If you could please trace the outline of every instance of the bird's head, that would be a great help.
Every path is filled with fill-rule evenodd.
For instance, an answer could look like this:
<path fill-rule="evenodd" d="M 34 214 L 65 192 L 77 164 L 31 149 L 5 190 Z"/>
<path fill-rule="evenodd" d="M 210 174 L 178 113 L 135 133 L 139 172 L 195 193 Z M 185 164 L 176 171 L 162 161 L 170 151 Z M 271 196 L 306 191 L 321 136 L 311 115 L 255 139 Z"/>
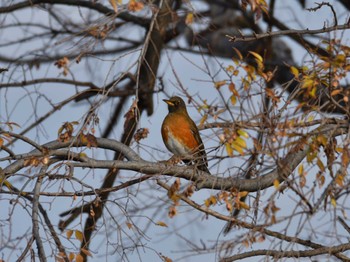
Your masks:
<path fill-rule="evenodd" d="M 183 112 L 183 111 L 187 112 L 186 110 L 186 106 L 185 102 L 181 98 L 177 96 L 174 96 L 169 99 L 163 99 L 164 102 L 167 103 L 169 112 L 171 113 L 174 112 Z"/>

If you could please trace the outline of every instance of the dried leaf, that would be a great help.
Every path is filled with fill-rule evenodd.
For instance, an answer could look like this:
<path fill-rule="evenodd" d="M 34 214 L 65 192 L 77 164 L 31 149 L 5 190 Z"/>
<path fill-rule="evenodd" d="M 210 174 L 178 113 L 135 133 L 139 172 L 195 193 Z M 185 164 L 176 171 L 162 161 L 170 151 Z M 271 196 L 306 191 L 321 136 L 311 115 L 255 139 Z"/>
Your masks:
<path fill-rule="evenodd" d="M 164 227 L 168 227 L 169 226 L 165 223 L 161 221 L 159 221 L 155 224 L 158 226 Z"/>
<path fill-rule="evenodd" d="M 278 179 L 275 179 L 273 183 L 274 186 L 277 190 L 279 188 L 280 182 L 279 183 Z"/>
<path fill-rule="evenodd" d="M 142 2 L 135 0 L 129 0 L 128 6 L 128 10 L 132 12 L 142 11 L 140 10 L 144 9 L 144 4 Z"/>
<path fill-rule="evenodd" d="M 246 138 L 249 138 L 249 134 L 245 131 L 241 129 L 238 129 L 237 132 L 239 136 L 242 136 Z"/>
<path fill-rule="evenodd" d="M 92 257 L 92 256 L 91 252 L 87 249 L 83 248 L 81 248 L 81 252 L 83 253 L 87 256 Z"/>
<path fill-rule="evenodd" d="M 260 54 L 257 53 L 252 51 L 251 51 L 248 52 L 253 55 L 258 61 L 262 63 L 263 61 L 263 59 Z"/>
<path fill-rule="evenodd" d="M 177 213 L 176 207 L 175 206 L 171 206 L 169 210 L 168 215 L 170 218 L 173 218 Z"/>
<path fill-rule="evenodd" d="M 130 229 L 133 227 L 132 223 L 128 222 L 126 222 L 126 224 L 129 230 Z"/>
<path fill-rule="evenodd" d="M 68 230 L 66 233 L 67 238 L 70 239 L 73 233 L 73 230 Z"/>
<path fill-rule="evenodd" d="M 83 233 L 81 231 L 77 230 L 75 230 L 75 235 L 76 239 L 77 239 L 81 242 L 83 242 Z"/>
<path fill-rule="evenodd" d="M 110 3 L 112 7 L 115 12 L 115 13 L 119 13 L 118 12 L 117 0 L 109 0 L 109 4 Z"/>
<path fill-rule="evenodd" d="M 298 173 L 301 177 L 304 173 L 304 169 L 303 164 L 300 164 L 298 168 Z"/>
<path fill-rule="evenodd" d="M 75 260 L 77 262 L 83 262 L 84 260 L 83 256 L 81 254 L 77 254 Z"/>
<path fill-rule="evenodd" d="M 223 86 L 226 85 L 226 81 L 224 80 L 222 81 L 218 81 L 214 83 L 215 88 L 218 89 Z"/>
<path fill-rule="evenodd" d="M 294 76 L 297 80 L 299 77 L 299 71 L 296 67 L 292 66 L 290 68 L 291 72 Z"/>
<path fill-rule="evenodd" d="M 193 23 L 194 19 L 194 14 L 191 12 L 189 12 L 186 16 L 186 17 L 185 21 L 186 25 L 191 25 Z"/>
<path fill-rule="evenodd" d="M 147 128 L 140 128 L 135 132 L 134 137 L 135 140 L 138 144 L 140 140 L 143 139 L 147 138 L 147 137 L 149 133 L 149 129 Z"/>
<path fill-rule="evenodd" d="M 69 261 L 73 261 L 75 257 L 75 254 L 71 252 L 70 252 L 68 257 Z"/>
<path fill-rule="evenodd" d="M 232 157 L 233 155 L 233 150 L 230 144 L 229 143 L 225 143 L 225 146 L 228 156 Z"/>
<path fill-rule="evenodd" d="M 335 208 L 336 206 L 336 202 L 335 198 L 332 197 L 331 199 L 331 203 Z"/>
<path fill-rule="evenodd" d="M 237 102 L 237 97 L 235 95 L 231 95 L 230 100 L 232 105 L 235 105 Z"/>

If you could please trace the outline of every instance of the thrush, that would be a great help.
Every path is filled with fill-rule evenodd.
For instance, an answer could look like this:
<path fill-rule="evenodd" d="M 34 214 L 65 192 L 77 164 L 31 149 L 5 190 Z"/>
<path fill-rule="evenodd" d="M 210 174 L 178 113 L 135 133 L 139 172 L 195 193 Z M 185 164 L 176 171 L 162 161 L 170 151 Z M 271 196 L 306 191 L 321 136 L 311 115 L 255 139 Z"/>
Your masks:
<path fill-rule="evenodd" d="M 197 127 L 193 120 L 190 117 L 187 111 L 185 102 L 179 96 L 174 96 L 169 99 L 162 100 L 167 103 L 169 112 L 163 122 L 161 129 L 162 138 L 168 150 L 178 157 L 186 164 L 193 164 L 197 168 L 210 174 L 208 167 L 207 157 L 204 146 Z"/>

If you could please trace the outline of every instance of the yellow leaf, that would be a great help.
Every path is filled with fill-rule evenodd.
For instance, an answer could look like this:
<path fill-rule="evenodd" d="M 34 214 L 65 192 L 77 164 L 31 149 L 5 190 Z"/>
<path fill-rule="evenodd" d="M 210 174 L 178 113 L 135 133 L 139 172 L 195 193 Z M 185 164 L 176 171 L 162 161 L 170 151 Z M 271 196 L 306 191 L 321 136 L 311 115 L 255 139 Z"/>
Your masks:
<path fill-rule="evenodd" d="M 262 63 L 263 61 L 263 59 L 258 53 L 251 51 L 248 52 L 253 55 L 258 61 Z"/>
<path fill-rule="evenodd" d="M 226 81 L 224 80 L 222 81 L 218 81 L 214 83 L 215 88 L 219 89 L 220 87 L 226 84 Z"/>
<path fill-rule="evenodd" d="M 225 144 L 225 145 L 228 156 L 233 156 L 233 150 L 230 144 L 228 143 Z"/>
<path fill-rule="evenodd" d="M 118 9 L 117 2 L 116 0 L 109 0 L 109 2 L 113 8 L 114 12 L 118 13 Z"/>
<path fill-rule="evenodd" d="M 132 228 L 132 223 L 128 222 L 126 222 L 126 224 L 129 230 L 130 229 Z"/>
<path fill-rule="evenodd" d="M 236 151 L 242 155 L 244 154 L 244 150 L 243 149 L 238 143 L 233 142 L 232 144 L 231 142 L 231 147 Z"/>
<path fill-rule="evenodd" d="M 320 159 L 321 158 L 317 158 L 317 164 L 321 172 L 324 172 L 325 171 L 325 167 L 323 163 Z"/>
<path fill-rule="evenodd" d="M 70 253 L 68 257 L 69 261 L 73 261 L 75 257 L 75 254 L 71 252 Z"/>
<path fill-rule="evenodd" d="M 186 16 L 185 23 L 188 25 L 192 24 L 194 20 L 194 16 L 192 12 L 188 13 Z"/>
<path fill-rule="evenodd" d="M 328 141 L 326 140 L 328 140 L 326 136 L 322 135 L 318 135 L 317 137 L 317 141 L 324 146 L 326 146 Z"/>
<path fill-rule="evenodd" d="M 237 133 L 240 135 L 238 136 L 242 136 L 246 138 L 249 138 L 249 134 L 245 131 L 241 129 L 239 129 L 238 131 L 237 129 Z"/>
<path fill-rule="evenodd" d="M 234 142 L 235 143 L 241 147 L 245 149 L 246 148 L 247 148 L 246 142 L 243 138 L 239 137 L 238 136 Z"/>
<path fill-rule="evenodd" d="M 236 96 L 235 95 L 231 95 L 230 100 L 231 100 L 231 104 L 234 105 L 236 104 L 237 100 Z"/>
<path fill-rule="evenodd" d="M 239 198 L 241 198 L 246 196 L 250 193 L 247 191 L 242 191 L 238 193 Z"/>
<path fill-rule="evenodd" d="M 280 184 L 281 183 L 277 180 L 279 179 L 275 179 L 273 183 L 275 188 L 278 189 Z"/>
<path fill-rule="evenodd" d="M 70 239 L 73 233 L 73 230 L 68 230 L 66 233 L 67 238 Z"/>
<path fill-rule="evenodd" d="M 241 209 L 242 208 L 246 210 L 249 210 L 250 209 L 249 204 L 248 206 L 245 202 L 239 201 L 239 205 Z"/>
<path fill-rule="evenodd" d="M 296 67 L 292 66 L 290 67 L 291 73 L 295 76 L 293 77 L 298 78 L 299 76 L 299 71 Z"/>
<path fill-rule="evenodd" d="M 75 236 L 81 243 L 83 240 L 83 233 L 81 231 L 77 230 L 75 230 Z"/>
<path fill-rule="evenodd" d="M 161 221 L 159 221 L 155 224 L 162 227 L 168 227 L 167 224 Z"/>
<path fill-rule="evenodd" d="M 212 205 L 215 205 L 217 202 L 217 200 L 215 196 L 211 196 L 207 199 L 206 199 L 204 203 L 206 207 L 208 207 Z"/>
<path fill-rule="evenodd" d="M 203 126 L 208 117 L 208 116 L 206 113 L 201 119 L 199 125 L 200 127 Z"/>
<path fill-rule="evenodd" d="M 305 78 L 303 81 L 301 88 L 309 88 L 314 86 L 314 79 L 310 78 Z"/>
<path fill-rule="evenodd" d="M 303 164 L 300 164 L 298 168 L 298 172 L 300 176 L 303 175 L 304 169 Z"/>
<path fill-rule="evenodd" d="M 313 87 L 309 93 L 310 96 L 314 98 L 315 96 L 316 98 L 316 94 L 317 88 L 318 87 L 314 86 Z"/>
<path fill-rule="evenodd" d="M 344 185 L 344 181 L 343 183 L 344 179 L 344 176 L 342 175 L 338 175 L 335 180 L 336 184 L 340 186 L 341 187 L 345 186 Z"/>
<path fill-rule="evenodd" d="M 335 198 L 332 197 L 331 199 L 331 203 L 335 208 L 336 206 L 336 202 Z"/>

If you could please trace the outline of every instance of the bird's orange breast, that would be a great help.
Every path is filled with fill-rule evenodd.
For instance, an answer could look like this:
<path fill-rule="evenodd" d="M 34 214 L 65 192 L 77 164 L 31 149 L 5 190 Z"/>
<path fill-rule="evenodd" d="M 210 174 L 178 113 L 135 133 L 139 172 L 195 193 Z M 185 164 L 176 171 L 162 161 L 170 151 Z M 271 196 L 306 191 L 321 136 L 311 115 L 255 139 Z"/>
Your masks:
<path fill-rule="evenodd" d="M 193 126 L 192 128 L 193 123 L 187 119 L 186 115 L 170 113 L 166 117 L 163 122 L 161 131 L 163 139 L 167 148 L 176 155 L 191 154 L 195 153 L 195 151 L 199 149 L 200 143 L 196 138 L 193 133 Z"/>

